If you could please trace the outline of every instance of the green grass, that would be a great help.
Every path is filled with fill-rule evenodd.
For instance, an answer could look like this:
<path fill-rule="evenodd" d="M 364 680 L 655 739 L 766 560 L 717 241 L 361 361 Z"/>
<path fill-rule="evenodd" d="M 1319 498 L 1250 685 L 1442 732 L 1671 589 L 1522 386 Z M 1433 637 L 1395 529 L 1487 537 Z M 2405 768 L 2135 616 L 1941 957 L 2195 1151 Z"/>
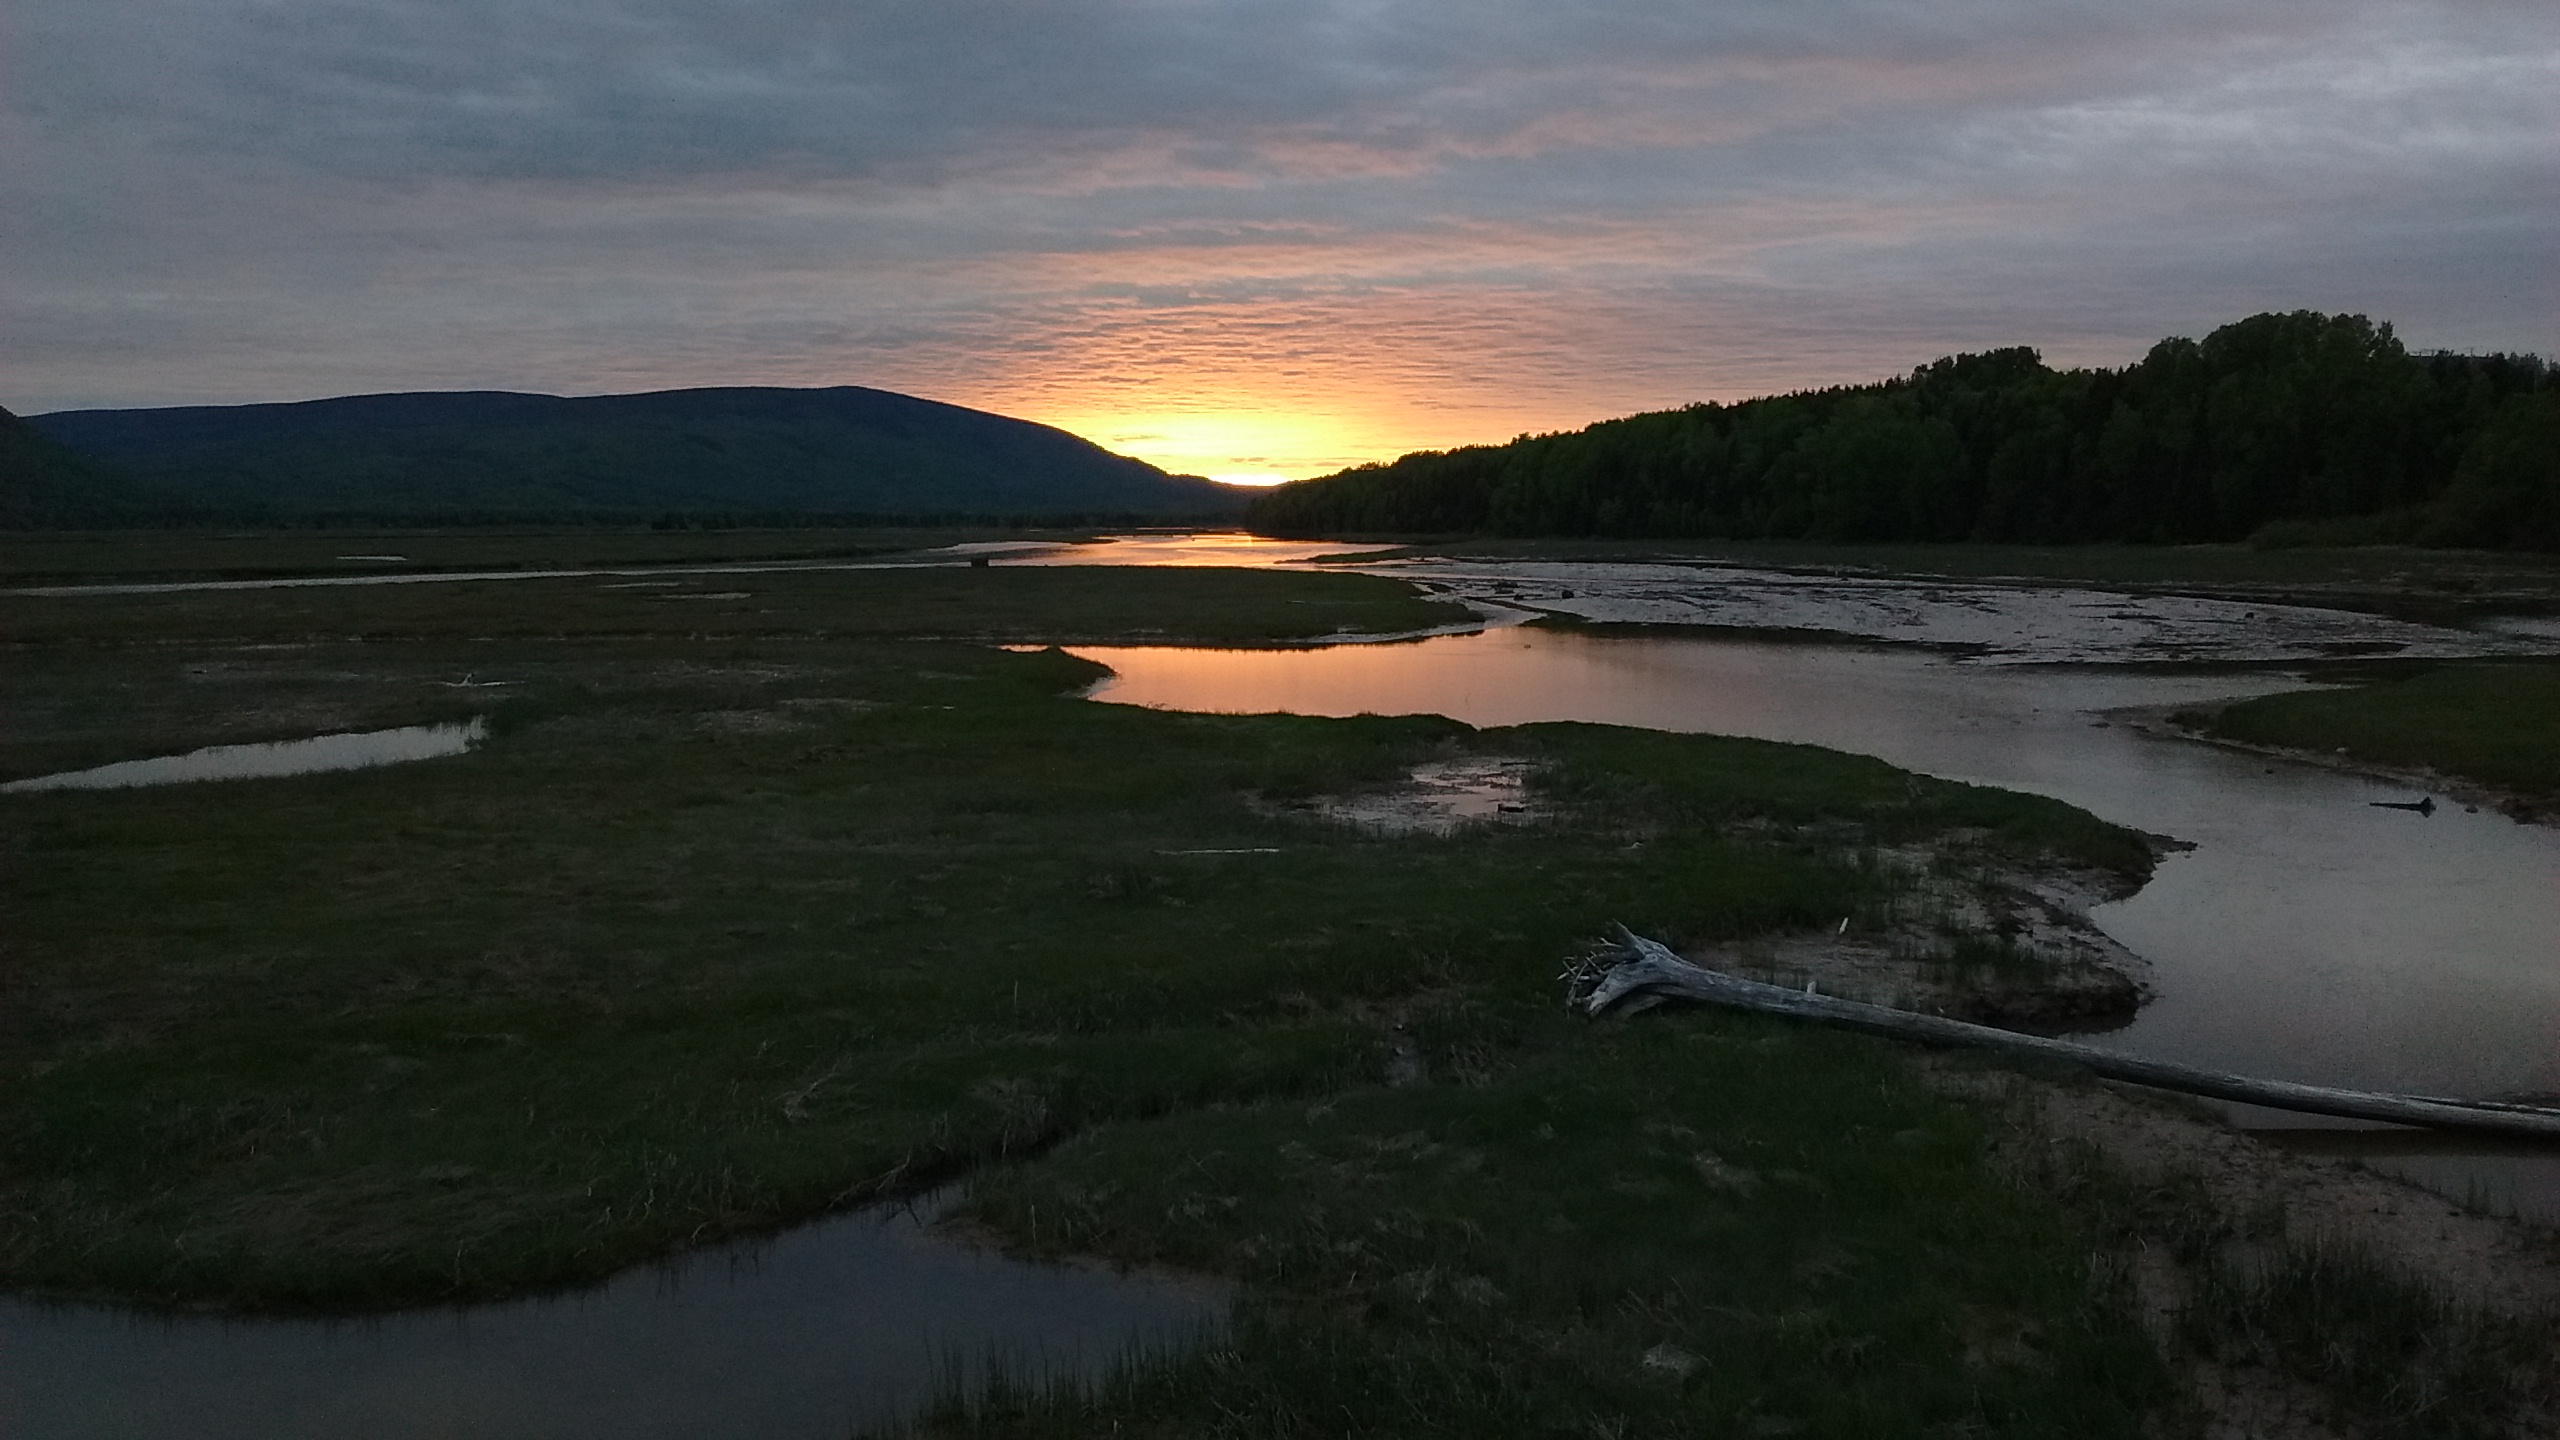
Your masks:
<path fill-rule="evenodd" d="M 1401 581 L 1357 574 L 1120 567 L 937 567 L 675 575 L 636 580 L 610 576 L 81 596 L 0 595 L 0 632 L 17 645 L 118 644 L 205 641 L 279 644 L 344 639 L 389 641 L 668 636 L 698 639 L 739 636 L 954 638 L 991 641 L 1178 638 L 1201 644 L 1251 644 L 1317 640 L 1338 632 L 1397 633 L 1470 620 L 1473 613 L 1453 603 L 1423 599 Z"/>
<path fill-rule="evenodd" d="M 1244 1291 L 1230 1332 L 1188 1356 L 1081 1387 L 956 1389 L 913 1429 L 940 1436 L 1653 1435 L 2172 1435 L 2224 1433 L 2175 1378 L 2206 1364 L 2238 1390 L 2289 1393 L 2338 1434 L 2471 1440 L 2542 1433 L 2555 1372 L 2554 1324 L 2431 1292 L 2360 1251 L 2287 1238 L 2280 1204 L 2227 1213 L 2192 1171 L 2133 1180 L 2084 1144 L 2060 1145 L 2007 1103 L 1960 1104 L 1913 1080 L 1893 1046 L 1741 1016 L 1655 1015 L 1629 1026 L 1578 1027 L 1557 1016 L 1445 1003 L 1415 1011 L 1409 1027 L 1434 1083 L 1110 1124 L 975 1181 L 965 1214 L 1028 1253 L 1097 1255 L 1239 1277 Z M 2131 1320 L 2134 1265 L 2145 1254 L 2176 1278 L 2154 1333 Z M 2014 1101 L 2038 1085 L 2087 1081 L 2009 1077 L 1998 1085 Z M 1503 1064 L 1483 1065 L 1494 1033 Z"/>
<path fill-rule="evenodd" d="M 2537 662 L 2452 666 L 2401 679 L 2344 689 L 2280 694 L 2235 704 L 2213 714 L 2193 716 L 2209 733 L 2242 741 L 2348 755 L 2381 764 L 2425 768 L 2504 791 L 2535 807 L 2560 804 L 2560 664 Z"/>
<path fill-rule="evenodd" d="M 1304 642 L 1342 631 L 1397 634 L 1469 619 L 1464 608 L 1423 599 L 1402 583 L 1369 576 L 1205 569 L 1116 571 L 1064 568 L 902 570 L 676 577 L 641 585 L 615 577 L 68 597 L 0 595 L 10 686 L 0 698 L 0 780 L 196 748 L 456 718 L 484 711 L 500 697 L 655 684 L 725 658 L 731 644 L 815 644 L 818 656 L 833 642 L 935 636 L 989 641 L 1190 639 L 1237 645 Z M 514 688 L 457 689 L 464 680 L 514 682 Z"/>
<path fill-rule="evenodd" d="M 1091 532 L 899 527 L 700 530 L 634 528 L 507 527 L 443 530 L 349 528 L 253 531 L 176 530 L 79 532 L 37 531 L 0 532 L 0 584 L 17 585 L 417 572 L 454 569 L 493 570 L 847 559 L 993 539 L 1081 539 Z M 402 556 L 400 564 L 353 557 Z"/>
<path fill-rule="evenodd" d="M 1555 961 L 1617 917 L 1692 939 L 1811 924 L 1860 903 L 1860 847 L 1960 825 L 2023 851 L 2140 868 L 2140 843 L 2057 803 L 1913 778 L 1878 762 L 1797 747 L 1559 725 L 1481 734 L 1444 720 L 1183 716 L 1079 701 L 1098 668 L 1070 657 L 891 634 L 1194 633 L 1263 640 L 1434 614 L 1390 581 L 1250 572 L 997 571 L 794 578 L 767 629 L 659 634 L 650 602 L 515 586 L 293 592 L 289 626 L 258 592 L 223 592 L 171 612 L 58 601 L 48 641 L 23 641 L 4 760 L 13 769 L 168 748 L 191 721 L 230 716 L 194 743 L 344 716 L 380 723 L 453 714 L 473 695 L 434 684 L 461 669 L 510 681 L 487 744 L 469 756 L 347 775 L 4 800 L 8 925 L 0 940 L 0 1277 L 19 1287 L 261 1306 L 353 1306 L 501 1293 L 591 1278 L 682 1244 L 766 1228 L 1023 1151 L 1100 1122 L 1334 1092 L 1384 1073 L 1389 1005 L 1448 990 L 1545 1003 Z M 1537 756 L 1566 822 L 1399 840 L 1269 815 L 1254 800 L 1384 784 L 1420 760 L 1473 750 Z"/>
<path fill-rule="evenodd" d="M 2118 1296 L 2092 1278 L 2089 1231 L 1985 1165 L 1983 1127 L 1972 1113 L 1916 1085 L 1888 1045 L 1734 1018 L 1692 1016 L 1622 1027 L 1516 1020 L 1537 1053 L 1472 1083 L 1449 1083 L 1112 1125 L 974 1185 L 969 1213 L 1044 1252 L 1097 1254 L 1242 1277 L 1250 1300 L 1226 1345 L 1089 1395 L 1018 1396 L 945 1410 L 933 1428 L 948 1434 L 1339 1435 L 2135 1435 L 2167 1377 Z M 1435 1071 L 1468 1077 L 1467 1032 L 1495 1022 L 1444 1016 L 1428 1046 Z"/>
<path fill-rule="evenodd" d="M 2554 1381 L 2553 1324 L 2485 1314 L 2462 1300 L 2427 1291 L 2354 1249 L 2316 1244 L 2288 1247 L 2258 1266 L 2218 1263 L 2205 1268 L 2202 1292 L 2183 1317 L 2180 1339 L 2192 1352 L 2227 1365 L 2255 1365 L 2290 1376 L 2330 1398 L 2338 1419 L 2379 1440 L 2502 1440 L 2531 1431 L 2516 1413 L 2519 1392 Z"/>

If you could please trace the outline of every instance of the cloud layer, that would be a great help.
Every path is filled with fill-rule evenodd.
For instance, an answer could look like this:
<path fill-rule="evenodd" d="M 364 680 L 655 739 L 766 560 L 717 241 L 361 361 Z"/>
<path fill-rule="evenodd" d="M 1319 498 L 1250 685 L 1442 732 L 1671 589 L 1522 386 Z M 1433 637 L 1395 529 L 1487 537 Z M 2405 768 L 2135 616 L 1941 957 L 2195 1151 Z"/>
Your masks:
<path fill-rule="evenodd" d="M 2269 308 L 2355 309 L 2396 320 L 2413 344 L 2560 351 L 2560 20 L 2546 3 L 1850 3 L 1462 0 L 936 0 L 932 3 L 705 0 L 134 0 L 108 7 L 7 0 L 0 12 L 0 402 L 21 410 L 466 386 L 591 391 L 718 383 L 869 383 L 1046 419 L 1184 469 L 1277 475 L 1701 398 L 1874 377 L 1958 348 L 2033 342 L 2057 360 L 2121 362 L 2151 339 Z"/>

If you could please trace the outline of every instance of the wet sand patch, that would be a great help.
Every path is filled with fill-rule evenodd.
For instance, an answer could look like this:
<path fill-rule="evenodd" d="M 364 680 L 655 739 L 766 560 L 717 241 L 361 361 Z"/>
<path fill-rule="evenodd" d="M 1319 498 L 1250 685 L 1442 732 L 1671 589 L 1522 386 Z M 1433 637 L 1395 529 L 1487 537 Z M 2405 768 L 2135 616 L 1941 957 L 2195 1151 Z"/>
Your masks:
<path fill-rule="evenodd" d="M 1401 785 L 1376 791 L 1314 797 L 1305 801 L 1264 806 L 1272 813 L 1323 820 L 1382 835 L 1452 835 L 1474 824 L 1530 824 L 1545 812 L 1533 802 L 1527 785 L 1536 762 L 1516 757 L 1470 757 L 1415 765 Z"/>
<path fill-rule="evenodd" d="M 1866 862 L 1885 870 L 1892 896 L 1879 911 L 1843 916 L 1837 925 L 1683 950 L 1693 963 L 1771 984 L 1971 1022 L 2051 1034 L 2100 1032 L 2120 1028 L 2151 995 L 2150 965 L 2090 921 L 2089 907 L 2123 897 L 2124 883 L 2116 877 L 2058 869 L 2031 869 L 1985 853 L 1969 836 L 1877 850 Z"/>
<path fill-rule="evenodd" d="M 1810 574 L 1717 564 L 1434 560 L 1380 562 L 1370 571 L 1434 585 L 1454 598 L 1520 607 L 1593 625 L 1700 628 L 1738 635 L 1808 636 L 1945 649 L 1982 663 L 2286 663 L 2359 656 L 2442 658 L 2548 653 L 2560 644 L 2550 632 L 2526 628 L 2462 629 L 2303 603 L 2116 591 L 2060 584 L 1969 582 L 1839 574 Z"/>

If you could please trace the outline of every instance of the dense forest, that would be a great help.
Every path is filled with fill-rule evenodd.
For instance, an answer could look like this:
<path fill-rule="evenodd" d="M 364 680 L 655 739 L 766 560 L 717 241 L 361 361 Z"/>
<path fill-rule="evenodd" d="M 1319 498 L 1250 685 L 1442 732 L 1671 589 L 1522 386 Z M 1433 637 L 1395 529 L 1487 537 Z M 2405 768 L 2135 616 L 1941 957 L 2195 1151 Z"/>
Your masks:
<path fill-rule="evenodd" d="M 56 412 L 0 429 L 0 523 L 21 525 L 606 522 L 793 523 L 976 518 L 1229 521 L 1239 501 L 1232 489 L 1112 453 L 1062 430 L 1004 416 L 859 386 L 817 389 L 710 388 L 615 396 L 564 397 L 503 392 L 396 393 L 284 404 Z"/>
<path fill-rule="evenodd" d="M 2029 347 L 1951 356 L 1886 382 L 1649 413 L 1498 445 L 1423 453 L 1284 486 L 1254 500 L 1246 523 L 1269 534 L 1434 533 L 1868 541 L 2380 543 L 2560 550 L 2560 371 L 2533 355 L 2414 354 L 2364 315 L 2258 314 L 2197 340 L 2168 338 L 2126 369 L 2053 370 Z"/>

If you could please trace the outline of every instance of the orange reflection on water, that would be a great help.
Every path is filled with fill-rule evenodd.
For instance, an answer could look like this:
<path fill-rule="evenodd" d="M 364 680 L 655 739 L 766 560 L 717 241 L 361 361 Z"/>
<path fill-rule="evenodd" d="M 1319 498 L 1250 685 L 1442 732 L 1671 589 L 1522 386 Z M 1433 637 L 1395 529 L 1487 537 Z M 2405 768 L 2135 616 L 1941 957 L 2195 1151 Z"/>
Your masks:
<path fill-rule="evenodd" d="M 1241 532 L 1187 532 L 1178 534 L 1121 536 L 1090 543 L 1035 550 L 994 559 L 998 565 L 1051 566 L 1104 565 L 1126 566 L 1262 568 L 1305 561 L 1321 556 L 1335 556 L 1396 548 L 1377 544 L 1268 540 Z"/>
<path fill-rule="evenodd" d="M 1073 653 L 1110 667 L 1116 674 L 1095 692 L 1095 698 L 1115 703 L 1218 713 L 1291 713 L 1322 716 L 1437 713 L 1485 727 L 1559 718 L 1599 718 L 1625 709 L 1624 650 L 1554 642 L 1559 638 L 1514 628 L 1415 643 L 1340 645 L 1310 650 L 1222 650 L 1139 647 L 1073 647 Z M 1694 728 L 1667 714 L 1655 718 L 1667 728 Z"/>
<path fill-rule="evenodd" d="M 1475 633 L 1396 642 L 1271 650 L 1080 646 L 1072 650 L 1116 672 L 1092 693 L 1097 700 L 1165 709 L 1242 714 L 1282 712 L 1315 716 L 1438 714 L 1483 728 L 1553 721 L 1575 721 L 1834 744 L 1868 750 L 1871 725 L 1841 711 L 1841 702 L 1875 678 L 1915 671 L 1947 686 L 1971 678 L 1923 657 L 1853 648 L 1647 638 L 1598 638 L 1508 625 Z"/>

